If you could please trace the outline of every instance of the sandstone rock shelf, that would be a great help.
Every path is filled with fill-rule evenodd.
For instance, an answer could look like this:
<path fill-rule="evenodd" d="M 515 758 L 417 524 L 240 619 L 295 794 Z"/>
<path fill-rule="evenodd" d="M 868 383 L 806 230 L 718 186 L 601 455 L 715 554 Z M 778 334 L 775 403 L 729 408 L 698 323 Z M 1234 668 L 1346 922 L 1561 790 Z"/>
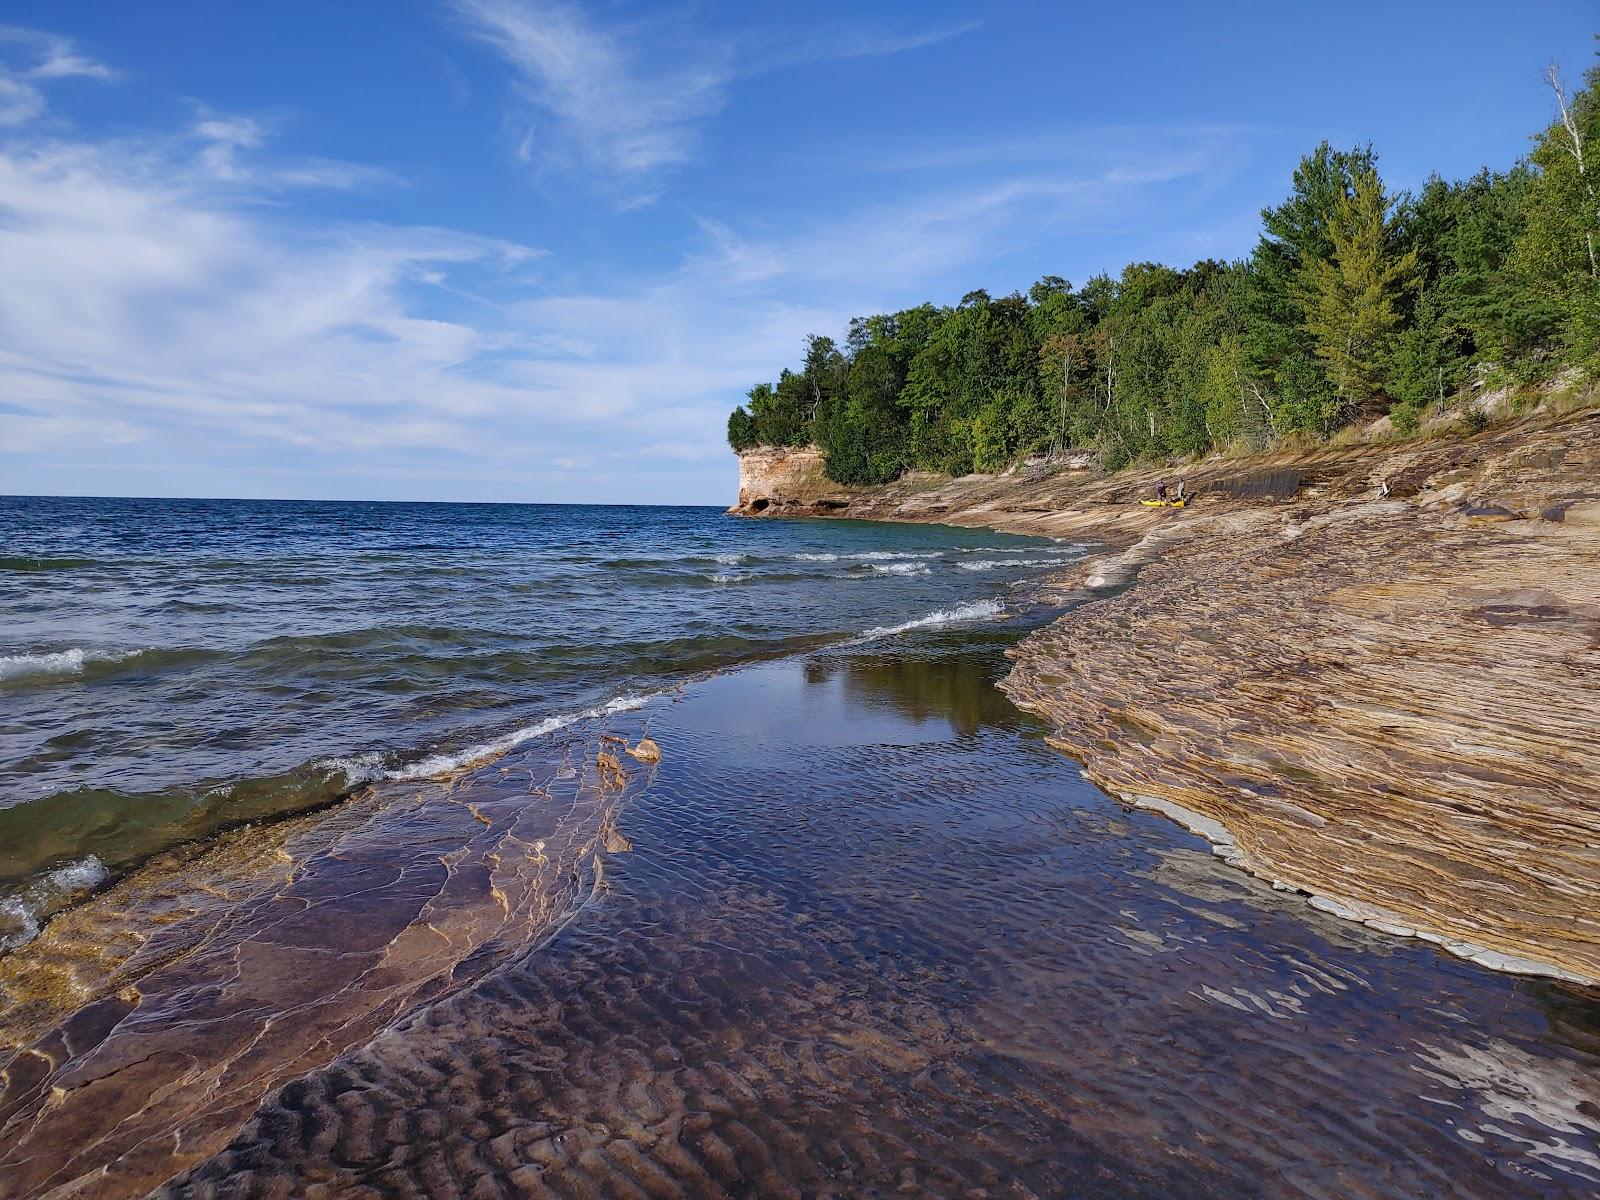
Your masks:
<path fill-rule="evenodd" d="M 1214 460 L 1164 472 L 1198 497 L 1184 511 L 1141 508 L 1156 472 L 1099 473 L 1048 466 L 957 480 L 914 475 L 885 488 L 782 493 L 783 479 L 757 472 L 750 482 L 767 510 L 984 525 L 1020 532 L 1095 537 L 1120 548 L 1054 583 L 1060 594 L 1087 601 L 1021 646 L 1004 689 L 1055 725 L 1054 741 L 1114 795 L 1221 825 L 1224 857 L 1377 927 L 1429 937 L 1491 966 L 1600 982 L 1600 414 L 1531 418 L 1472 437 L 1336 448 L 1242 460 Z"/>
<path fill-rule="evenodd" d="M 653 777 L 656 743 L 623 766 L 615 750 L 639 739 L 580 727 L 553 745 L 526 749 L 453 777 L 372 785 L 331 809 L 229 834 L 195 852 L 175 851 L 149 863 L 92 901 L 53 920 L 35 942 L 0 958 L 0 1197 L 68 1194 L 83 1197 L 140 1195 L 224 1146 L 268 1093 L 472 983 L 547 938 L 578 911 L 599 884 L 603 855 L 627 848 L 612 824 L 619 811 Z"/>

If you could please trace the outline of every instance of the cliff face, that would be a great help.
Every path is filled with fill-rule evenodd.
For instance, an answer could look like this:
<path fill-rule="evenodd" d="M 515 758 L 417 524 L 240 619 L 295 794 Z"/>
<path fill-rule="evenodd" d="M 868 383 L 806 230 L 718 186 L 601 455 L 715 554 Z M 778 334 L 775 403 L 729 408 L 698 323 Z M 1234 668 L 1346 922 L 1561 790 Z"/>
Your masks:
<path fill-rule="evenodd" d="M 759 447 L 739 454 L 740 480 L 738 503 L 727 511 L 734 514 L 752 516 L 772 516 L 837 515 L 848 509 L 857 491 L 829 480 L 824 473 L 822 451 L 814 446 L 792 448 L 778 447 Z"/>
<path fill-rule="evenodd" d="M 1055 582 L 1061 593 L 1087 601 L 1021 646 L 1005 690 L 1054 725 L 1054 740 L 1114 795 L 1166 812 L 1211 837 L 1229 861 L 1312 894 L 1313 902 L 1384 929 L 1421 935 L 1494 966 L 1600 982 L 1600 413 L 1524 421 L 1476 436 L 1197 464 L 1164 476 L 1183 479 L 1196 500 L 1183 510 L 1141 508 L 1155 473 L 1107 475 L 1054 469 L 961 480 L 910 479 L 849 497 L 847 516 L 943 521 L 1065 536 L 1095 536 L 1126 547 Z"/>

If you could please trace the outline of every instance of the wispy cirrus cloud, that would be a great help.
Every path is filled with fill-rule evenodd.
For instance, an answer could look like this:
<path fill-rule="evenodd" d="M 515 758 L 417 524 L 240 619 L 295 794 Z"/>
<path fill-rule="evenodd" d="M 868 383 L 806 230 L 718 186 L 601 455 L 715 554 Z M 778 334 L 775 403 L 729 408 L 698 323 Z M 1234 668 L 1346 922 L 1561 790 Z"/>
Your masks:
<path fill-rule="evenodd" d="M 78 53 L 71 41 L 46 33 L 9 26 L 0 26 L 0 126 L 23 124 L 42 115 L 47 105 L 41 82 L 77 77 L 108 81 L 116 77 L 111 68 Z"/>
<path fill-rule="evenodd" d="M 541 113 L 521 141 L 522 156 L 562 156 L 623 175 L 636 175 L 684 161 L 693 146 L 696 124 L 722 106 L 725 88 L 732 75 L 731 48 L 706 45 L 677 48 L 669 54 L 650 53 L 622 33 L 598 29 L 578 8 L 548 0 L 461 0 L 460 10 L 476 34 L 494 47 L 516 72 L 521 95 Z"/>
<path fill-rule="evenodd" d="M 458 0 L 457 8 L 474 33 L 493 47 L 515 71 L 520 95 L 537 113 L 518 142 L 518 155 L 528 161 L 588 168 L 606 181 L 633 184 L 692 158 L 702 123 L 722 109 L 729 88 L 736 80 L 801 63 L 891 55 L 928 47 L 978 29 L 976 21 L 914 30 L 835 25 L 777 44 L 742 35 L 692 34 L 648 24 L 601 28 L 577 8 L 557 0 Z M 656 193 L 633 188 L 623 204 L 647 203 Z"/>

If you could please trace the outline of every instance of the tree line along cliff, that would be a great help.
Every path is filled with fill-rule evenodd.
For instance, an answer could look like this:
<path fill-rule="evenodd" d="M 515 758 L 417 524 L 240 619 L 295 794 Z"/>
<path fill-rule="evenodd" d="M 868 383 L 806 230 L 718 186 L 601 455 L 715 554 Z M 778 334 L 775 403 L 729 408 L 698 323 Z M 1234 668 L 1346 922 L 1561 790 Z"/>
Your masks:
<path fill-rule="evenodd" d="M 1550 69 L 1555 114 L 1526 157 L 1503 172 L 1487 169 L 1456 183 L 1434 176 L 1414 195 L 1387 191 L 1371 146 L 1340 150 L 1325 142 L 1300 161 L 1287 199 L 1263 211 L 1260 239 L 1248 259 L 1200 262 L 1184 270 L 1140 262 L 1077 287 L 1047 275 L 1021 296 L 970 292 L 955 306 L 924 305 L 852 320 L 843 347 L 825 335 L 809 337 L 802 365 L 752 389 L 727 423 L 731 447 L 818 445 L 829 477 L 846 484 L 879 484 L 917 468 L 957 474 L 1000 469 L 1023 456 L 1089 447 L 1109 469 L 1140 459 L 1199 453 L 1235 442 L 1261 448 L 1287 436 L 1327 437 L 1346 423 L 1388 415 L 1399 433 L 1413 432 L 1425 412 L 1457 402 L 1472 385 L 1530 384 L 1573 367 L 1590 373 L 1600 362 L 1600 65 L 1573 94 Z"/>

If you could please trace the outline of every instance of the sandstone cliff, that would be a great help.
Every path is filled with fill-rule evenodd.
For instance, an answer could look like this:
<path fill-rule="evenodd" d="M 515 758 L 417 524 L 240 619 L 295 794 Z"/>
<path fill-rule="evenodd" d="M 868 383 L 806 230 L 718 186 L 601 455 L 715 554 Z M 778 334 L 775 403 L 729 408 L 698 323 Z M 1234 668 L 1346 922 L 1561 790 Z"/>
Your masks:
<path fill-rule="evenodd" d="M 728 512 L 748 516 L 807 515 L 834 515 L 848 508 L 857 491 L 829 480 L 824 473 L 822 452 L 815 446 L 801 447 L 759 447 L 739 454 L 740 478 L 738 502 Z"/>
<path fill-rule="evenodd" d="M 1056 744 L 1085 763 L 1089 775 L 1123 799 L 1157 808 L 1211 837 L 1230 861 L 1315 896 L 1314 902 L 1391 931 L 1421 934 L 1494 966 L 1600 982 L 1600 413 L 1529 419 L 1471 437 L 1333 448 L 1169 469 L 1197 498 L 1183 511 L 1141 508 L 1156 472 L 1100 473 L 1047 466 L 956 480 L 918 476 L 878 489 L 834 493 L 796 475 L 793 493 L 774 489 L 762 511 L 822 512 L 875 519 L 939 521 L 1061 536 L 1094 536 L 1122 548 L 1055 582 L 1060 594 L 1087 601 L 1020 647 L 1005 690 L 1054 724 Z"/>

